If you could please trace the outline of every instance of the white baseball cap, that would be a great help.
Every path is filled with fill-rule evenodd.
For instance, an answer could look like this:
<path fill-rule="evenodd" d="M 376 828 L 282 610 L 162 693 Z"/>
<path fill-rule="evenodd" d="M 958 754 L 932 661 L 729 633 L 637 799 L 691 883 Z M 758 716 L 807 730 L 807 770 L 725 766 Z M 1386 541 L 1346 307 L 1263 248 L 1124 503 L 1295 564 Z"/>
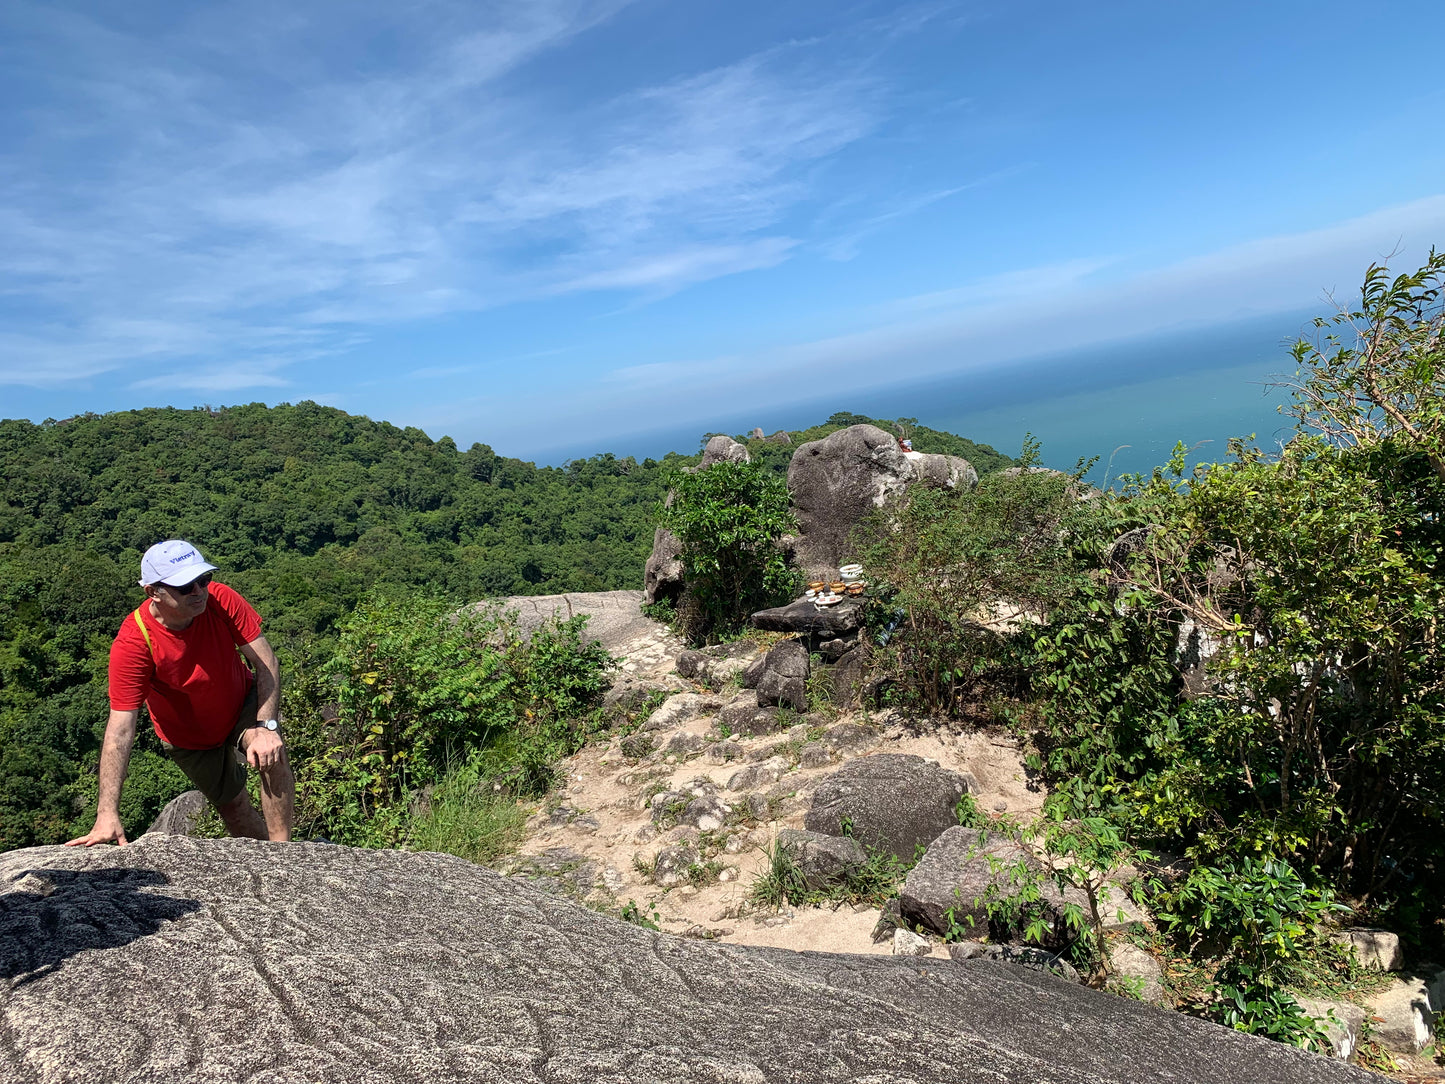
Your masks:
<path fill-rule="evenodd" d="M 177 538 L 155 544 L 146 551 L 141 562 L 142 575 L 139 583 L 143 586 L 159 583 L 175 586 L 183 586 L 206 572 L 214 570 L 218 567 L 206 562 L 199 550 L 191 543 Z"/>

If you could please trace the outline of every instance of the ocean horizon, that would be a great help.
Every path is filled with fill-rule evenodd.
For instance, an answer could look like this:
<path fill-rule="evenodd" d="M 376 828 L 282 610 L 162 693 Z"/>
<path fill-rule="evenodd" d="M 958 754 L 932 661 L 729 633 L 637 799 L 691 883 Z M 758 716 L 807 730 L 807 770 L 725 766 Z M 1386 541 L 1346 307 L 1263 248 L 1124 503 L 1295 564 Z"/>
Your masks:
<path fill-rule="evenodd" d="M 924 426 L 952 432 L 1012 456 L 1019 455 L 1027 435 L 1040 441 L 1043 464 L 1072 472 L 1080 461 L 1097 460 L 1085 477 L 1094 485 L 1118 484 L 1120 474 L 1147 473 L 1168 460 L 1178 442 L 1185 444 L 1189 462 L 1224 460 L 1231 437 L 1251 438 L 1262 448 L 1275 451 L 1291 431 L 1290 419 L 1278 410 L 1290 397 L 1277 383 L 1294 375 L 1290 345 L 1308 329 L 1308 313 L 1245 320 L 1202 330 L 1186 329 L 1145 339 L 1035 359 L 1004 368 L 948 374 L 916 382 L 867 388 L 785 405 L 600 440 L 591 448 L 571 444 L 543 451 L 534 461 L 553 465 L 606 452 L 640 459 L 696 451 L 705 432 L 746 433 L 759 426 L 767 432 L 812 426 L 841 410 L 883 419 L 912 417 Z"/>

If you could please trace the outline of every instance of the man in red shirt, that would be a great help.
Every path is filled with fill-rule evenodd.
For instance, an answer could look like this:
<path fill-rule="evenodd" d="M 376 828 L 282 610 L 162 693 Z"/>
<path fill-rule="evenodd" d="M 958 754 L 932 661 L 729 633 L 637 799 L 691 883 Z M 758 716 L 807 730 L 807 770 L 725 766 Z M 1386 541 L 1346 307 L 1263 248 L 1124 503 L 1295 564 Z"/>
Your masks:
<path fill-rule="evenodd" d="M 245 599 L 226 585 L 211 582 L 212 565 L 188 541 L 169 540 L 151 547 L 143 557 L 141 581 L 147 600 L 124 620 L 111 648 L 109 670 L 110 714 L 101 753 L 97 819 L 91 832 L 68 844 L 127 843 L 118 808 L 142 701 L 147 705 L 155 732 L 175 762 L 214 806 L 232 836 L 289 841 L 294 817 L 294 779 L 279 730 L 279 668 L 275 654 L 261 632 L 261 618 Z M 247 762 L 259 770 L 264 818 L 252 805 L 245 786 Z"/>

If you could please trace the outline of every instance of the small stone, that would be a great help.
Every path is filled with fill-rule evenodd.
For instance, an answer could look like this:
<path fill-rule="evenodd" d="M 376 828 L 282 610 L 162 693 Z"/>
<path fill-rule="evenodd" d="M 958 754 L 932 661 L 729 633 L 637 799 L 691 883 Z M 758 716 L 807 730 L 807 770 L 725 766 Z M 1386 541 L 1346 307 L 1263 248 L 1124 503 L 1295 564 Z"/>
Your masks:
<path fill-rule="evenodd" d="M 1404 963 L 1398 934 L 1380 929 L 1355 928 L 1341 931 L 1331 936 L 1331 941 L 1352 951 L 1361 966 L 1386 971 L 1397 971 Z"/>
<path fill-rule="evenodd" d="M 814 769 L 830 766 L 833 760 L 832 755 L 827 747 L 820 742 L 809 742 L 802 747 L 799 753 L 799 764 L 802 769 Z"/>
<path fill-rule="evenodd" d="M 1373 997 L 1370 1004 L 1371 1014 L 1375 1019 L 1372 1035 L 1379 1044 L 1389 1051 L 1410 1054 L 1418 1054 L 1431 1037 L 1434 1015 L 1429 1006 L 1429 990 L 1426 982 L 1420 978 L 1395 978 L 1386 989 Z"/>
<path fill-rule="evenodd" d="M 892 954 L 906 956 L 925 956 L 931 953 L 932 947 L 927 938 L 901 927 L 894 930 L 892 944 Z"/>
<path fill-rule="evenodd" d="M 1129 942 L 1120 942 L 1110 949 L 1109 960 L 1114 972 L 1110 985 L 1115 992 L 1147 1002 L 1162 1005 L 1166 1001 L 1163 986 L 1163 970 L 1160 962 L 1143 949 Z"/>

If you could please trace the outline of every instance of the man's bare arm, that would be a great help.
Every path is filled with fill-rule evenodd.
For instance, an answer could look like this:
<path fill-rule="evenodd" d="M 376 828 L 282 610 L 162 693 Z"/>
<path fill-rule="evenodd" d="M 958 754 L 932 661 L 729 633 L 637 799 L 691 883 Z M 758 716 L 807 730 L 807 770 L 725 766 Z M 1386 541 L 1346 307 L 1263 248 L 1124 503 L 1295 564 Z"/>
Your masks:
<path fill-rule="evenodd" d="M 273 650 L 264 636 L 259 635 L 256 639 L 240 647 L 241 653 L 251 662 L 257 682 L 257 716 L 260 720 L 279 718 L 279 663 Z"/>
<path fill-rule="evenodd" d="M 114 841 L 122 845 L 127 843 L 118 808 L 122 786 L 128 770 L 128 763 L 134 742 L 138 711 L 120 711 L 112 709 L 109 716 L 100 758 L 97 815 L 94 827 L 87 835 L 68 841 L 70 846 L 90 846 Z"/>
<path fill-rule="evenodd" d="M 262 636 L 239 648 L 245 657 L 251 661 L 256 674 L 258 707 L 257 720 L 279 718 L 279 663 L 267 640 Z M 269 770 L 285 764 L 284 743 L 279 733 L 259 729 L 249 731 L 244 743 L 247 762 L 259 770 Z"/>

